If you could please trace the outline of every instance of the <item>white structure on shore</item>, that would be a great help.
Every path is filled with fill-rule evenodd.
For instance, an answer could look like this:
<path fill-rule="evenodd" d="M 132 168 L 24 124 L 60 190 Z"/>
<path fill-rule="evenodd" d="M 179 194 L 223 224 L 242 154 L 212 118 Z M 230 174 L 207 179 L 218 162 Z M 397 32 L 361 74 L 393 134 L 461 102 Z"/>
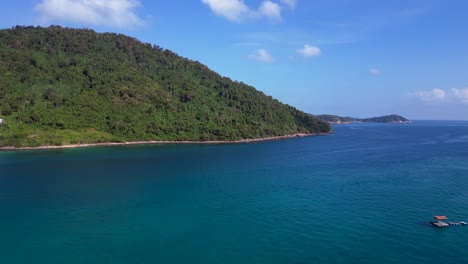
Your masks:
<path fill-rule="evenodd" d="M 4 119 L 1 119 L 0 117 L 0 124 L 1 126 L 4 122 Z"/>

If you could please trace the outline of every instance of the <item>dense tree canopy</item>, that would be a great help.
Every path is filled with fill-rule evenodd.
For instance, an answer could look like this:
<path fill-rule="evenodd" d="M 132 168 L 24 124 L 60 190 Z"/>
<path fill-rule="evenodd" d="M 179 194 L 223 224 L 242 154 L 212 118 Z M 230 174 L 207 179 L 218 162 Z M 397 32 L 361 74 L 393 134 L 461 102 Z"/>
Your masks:
<path fill-rule="evenodd" d="M 72 29 L 53 26 L 47 28 L 18 26 L 12 29 L 0 30 L 0 117 L 6 121 L 0 128 L 0 146 L 34 146 L 52 144 L 88 143 L 116 141 L 157 140 L 233 140 L 274 136 L 299 133 L 320 133 L 330 131 L 330 126 L 317 118 L 282 103 L 243 83 L 235 82 L 212 71 L 200 63 L 183 58 L 168 50 L 120 34 L 106 33 L 102 34 L 86 29 Z"/>

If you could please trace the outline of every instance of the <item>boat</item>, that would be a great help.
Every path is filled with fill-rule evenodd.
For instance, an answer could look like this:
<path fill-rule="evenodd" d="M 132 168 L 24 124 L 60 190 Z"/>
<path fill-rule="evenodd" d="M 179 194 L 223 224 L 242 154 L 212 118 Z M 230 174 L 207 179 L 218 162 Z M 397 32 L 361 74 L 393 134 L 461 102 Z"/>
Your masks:
<path fill-rule="evenodd" d="M 462 221 L 457 221 L 459 222 L 448 222 L 449 225 L 459 226 L 463 225 L 467 225 L 467 223 Z"/>
<path fill-rule="evenodd" d="M 433 217 L 435 218 L 435 219 L 440 221 L 443 220 L 448 220 L 448 218 L 446 216 L 442 215 L 438 215 Z"/>

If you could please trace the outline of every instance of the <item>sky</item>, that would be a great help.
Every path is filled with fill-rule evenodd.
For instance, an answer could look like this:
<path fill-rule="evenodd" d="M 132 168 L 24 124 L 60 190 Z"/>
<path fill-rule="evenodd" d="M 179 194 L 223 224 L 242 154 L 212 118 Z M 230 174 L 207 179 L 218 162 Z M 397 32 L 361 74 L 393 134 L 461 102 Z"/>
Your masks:
<path fill-rule="evenodd" d="M 414 120 L 468 120 L 468 5 L 468 1 L 463 0 L 242 0 L 21 0 L 1 2 L 3 14 L 0 18 L 0 28 L 8 28 L 18 25 L 58 25 L 77 28 L 89 28 L 101 32 L 115 32 L 132 36 L 146 43 L 155 44 L 190 59 L 199 61 L 215 71 L 234 80 L 243 82 L 285 103 L 312 114 L 333 114 L 357 117 L 367 117 L 391 114 L 399 114 Z"/>

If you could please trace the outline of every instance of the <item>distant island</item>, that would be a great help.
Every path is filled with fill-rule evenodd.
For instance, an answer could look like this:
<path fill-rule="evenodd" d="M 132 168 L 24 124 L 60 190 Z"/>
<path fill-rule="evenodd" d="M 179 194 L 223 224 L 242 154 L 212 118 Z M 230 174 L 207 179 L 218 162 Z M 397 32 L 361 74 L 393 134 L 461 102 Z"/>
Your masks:
<path fill-rule="evenodd" d="M 18 26 L 0 31 L 0 147 L 70 146 L 88 144 L 143 142 L 249 142 L 253 140 L 282 138 L 286 136 L 301 136 L 322 134 L 332 132 L 329 123 L 280 102 L 248 85 L 220 75 L 199 62 L 184 58 L 169 50 L 121 34 L 96 32 L 88 29 L 75 29 L 56 26 L 47 27 Z"/>
<path fill-rule="evenodd" d="M 386 123 L 408 123 L 411 122 L 407 119 L 401 116 L 397 115 L 388 115 L 376 117 L 368 118 L 362 118 L 344 117 L 333 115 L 323 114 L 325 115 L 317 115 L 317 117 L 324 121 L 328 122 L 332 124 L 346 124 L 360 122 Z"/>

